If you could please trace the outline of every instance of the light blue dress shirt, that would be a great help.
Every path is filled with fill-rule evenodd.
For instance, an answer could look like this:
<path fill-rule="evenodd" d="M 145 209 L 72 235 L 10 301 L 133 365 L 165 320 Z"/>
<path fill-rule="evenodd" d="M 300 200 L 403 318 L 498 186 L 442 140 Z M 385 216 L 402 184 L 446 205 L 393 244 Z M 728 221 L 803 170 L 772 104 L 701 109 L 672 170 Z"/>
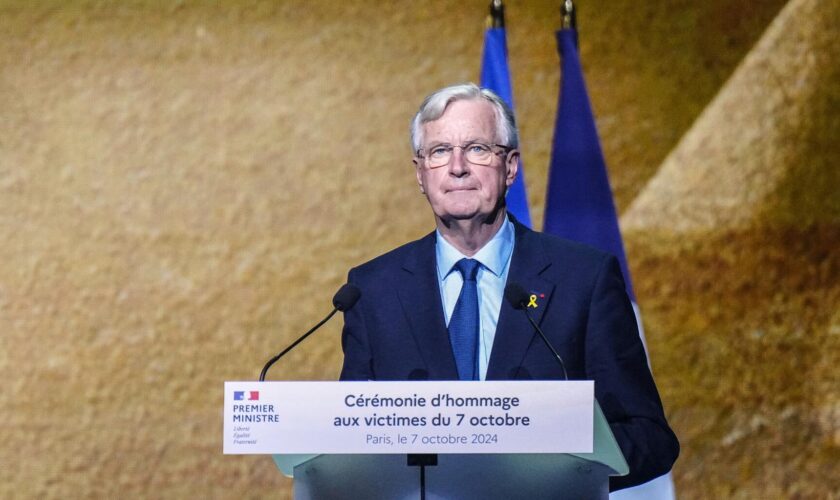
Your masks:
<path fill-rule="evenodd" d="M 480 380 L 485 380 L 494 339 L 514 245 L 514 227 L 508 218 L 489 242 L 471 257 L 465 256 L 443 238 L 438 230 L 436 237 L 436 258 L 438 280 L 447 327 L 452 315 L 463 284 L 463 277 L 453 266 L 464 257 L 478 260 L 481 264 L 477 276 L 480 330 L 478 359 Z"/>

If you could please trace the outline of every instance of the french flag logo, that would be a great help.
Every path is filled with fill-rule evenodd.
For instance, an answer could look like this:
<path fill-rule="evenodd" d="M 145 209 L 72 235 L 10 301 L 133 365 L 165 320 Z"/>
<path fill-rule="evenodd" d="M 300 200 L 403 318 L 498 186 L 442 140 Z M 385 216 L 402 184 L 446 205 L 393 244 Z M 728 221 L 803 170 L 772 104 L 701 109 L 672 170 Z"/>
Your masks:
<path fill-rule="evenodd" d="M 259 401 L 259 391 L 234 391 L 234 401 L 242 401 L 246 400 L 251 401 Z"/>

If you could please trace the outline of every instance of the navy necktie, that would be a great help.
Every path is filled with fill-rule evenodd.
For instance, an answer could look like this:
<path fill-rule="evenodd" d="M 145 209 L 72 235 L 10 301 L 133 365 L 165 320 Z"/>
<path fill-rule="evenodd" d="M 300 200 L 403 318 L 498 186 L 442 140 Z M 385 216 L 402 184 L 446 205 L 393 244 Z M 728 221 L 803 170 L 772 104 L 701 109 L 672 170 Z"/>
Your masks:
<path fill-rule="evenodd" d="M 462 259 L 455 264 L 455 268 L 462 274 L 464 282 L 461 291 L 448 327 L 451 344 L 460 380 L 479 380 L 477 360 L 479 332 L 479 313 L 476 278 L 480 263 L 473 259 Z"/>

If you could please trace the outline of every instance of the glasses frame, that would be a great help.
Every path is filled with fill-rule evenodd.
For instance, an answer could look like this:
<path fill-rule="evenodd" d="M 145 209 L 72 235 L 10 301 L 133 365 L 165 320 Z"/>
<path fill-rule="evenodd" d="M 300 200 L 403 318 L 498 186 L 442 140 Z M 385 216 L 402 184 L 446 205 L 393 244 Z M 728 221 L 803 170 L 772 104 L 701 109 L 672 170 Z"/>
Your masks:
<path fill-rule="evenodd" d="M 418 158 L 425 160 L 426 164 L 429 169 L 435 169 L 444 167 L 450 164 L 452 160 L 452 156 L 456 148 L 461 149 L 464 160 L 472 164 L 482 166 L 488 166 L 492 164 L 492 159 L 487 163 L 476 163 L 467 159 L 467 155 L 464 151 L 471 146 L 476 145 L 484 146 L 490 148 L 501 148 L 502 151 L 491 151 L 491 153 L 496 155 L 503 154 L 507 154 L 516 149 L 510 146 L 493 143 L 489 144 L 478 141 L 472 141 L 462 145 L 450 145 L 445 143 L 437 145 L 428 149 L 434 149 L 440 147 L 448 147 L 450 154 L 449 158 L 446 162 L 432 167 L 429 163 L 429 155 L 425 154 L 423 148 L 417 150 L 415 153 Z"/>

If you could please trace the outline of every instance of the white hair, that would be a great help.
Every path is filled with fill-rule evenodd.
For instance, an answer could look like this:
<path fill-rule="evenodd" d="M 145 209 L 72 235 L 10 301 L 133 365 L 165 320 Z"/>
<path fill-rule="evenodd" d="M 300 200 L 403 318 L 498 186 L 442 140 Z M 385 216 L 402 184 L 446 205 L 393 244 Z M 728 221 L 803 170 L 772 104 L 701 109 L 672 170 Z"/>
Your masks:
<path fill-rule="evenodd" d="M 483 99 L 490 103 L 493 107 L 496 118 L 496 132 L 498 136 L 497 140 L 502 145 L 512 148 L 518 148 L 519 137 L 513 113 L 506 103 L 496 94 L 488 89 L 479 87 L 473 83 L 465 83 L 445 87 L 436 91 L 425 98 L 411 124 L 410 131 L 410 137 L 414 155 L 420 150 L 423 139 L 423 125 L 441 117 L 450 103 L 460 100 L 474 100 Z"/>

